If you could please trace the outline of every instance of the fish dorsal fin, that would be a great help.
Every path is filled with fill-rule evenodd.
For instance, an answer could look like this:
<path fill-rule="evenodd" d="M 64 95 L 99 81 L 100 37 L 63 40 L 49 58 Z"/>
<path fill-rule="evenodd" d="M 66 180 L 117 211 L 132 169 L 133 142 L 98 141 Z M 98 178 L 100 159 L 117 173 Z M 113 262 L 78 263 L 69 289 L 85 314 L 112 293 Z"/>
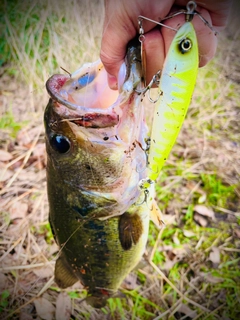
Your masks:
<path fill-rule="evenodd" d="M 158 228 L 163 226 L 164 224 L 163 220 L 162 219 L 162 213 L 155 200 L 153 200 L 151 205 L 150 214 L 150 218 Z"/>
<path fill-rule="evenodd" d="M 119 223 L 119 238 L 123 249 L 126 250 L 132 249 L 131 248 L 133 244 L 137 244 L 143 232 L 143 227 L 141 219 L 139 215 L 137 214 L 130 214 L 126 212 L 120 216 Z"/>
<path fill-rule="evenodd" d="M 76 283 L 79 280 L 71 270 L 65 261 L 65 259 L 61 256 L 57 259 L 55 267 L 55 281 L 59 287 L 64 289 L 65 288 L 69 287 Z"/>

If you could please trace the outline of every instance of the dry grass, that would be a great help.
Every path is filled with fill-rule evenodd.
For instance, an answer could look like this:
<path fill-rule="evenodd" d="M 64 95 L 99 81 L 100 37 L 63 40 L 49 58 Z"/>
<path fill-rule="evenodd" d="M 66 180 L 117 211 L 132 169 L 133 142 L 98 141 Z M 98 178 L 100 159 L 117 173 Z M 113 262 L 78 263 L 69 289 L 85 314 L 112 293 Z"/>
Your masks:
<path fill-rule="evenodd" d="M 0 229 L 0 303 L 1 319 L 49 319 L 60 318 L 61 310 L 71 310 L 65 319 L 81 319 L 240 319 L 240 275 L 239 271 L 240 255 L 240 190 L 239 179 L 240 157 L 240 98 L 240 37 L 237 18 L 233 15 L 228 28 L 221 36 L 216 57 L 208 66 L 200 70 L 194 98 L 182 131 L 159 180 L 157 193 L 167 226 L 159 231 L 151 224 L 148 245 L 144 260 L 138 272 L 133 272 L 123 285 L 123 290 L 126 294 L 126 300 L 110 300 L 106 308 L 96 311 L 81 301 L 86 292 L 79 284 L 60 293 L 53 280 L 53 273 L 57 247 L 52 238 L 48 222 L 48 206 L 46 194 L 44 134 L 42 119 L 47 100 L 44 83 L 53 72 L 61 72 L 60 67 L 73 71 L 87 61 L 93 61 L 98 58 L 103 14 L 102 2 L 94 1 L 60 1 L 47 1 L 20 2 L 14 10 L 12 2 L 4 2 L 12 10 L 2 10 L 1 22 L 6 26 L 1 28 L 7 39 L 6 48 L 10 50 L 13 63 L 1 66 L 0 103 L 1 108 L 0 155 L 0 204 L 1 208 Z M 41 310 L 46 310 L 46 314 L 39 313 L 39 304 Z"/>

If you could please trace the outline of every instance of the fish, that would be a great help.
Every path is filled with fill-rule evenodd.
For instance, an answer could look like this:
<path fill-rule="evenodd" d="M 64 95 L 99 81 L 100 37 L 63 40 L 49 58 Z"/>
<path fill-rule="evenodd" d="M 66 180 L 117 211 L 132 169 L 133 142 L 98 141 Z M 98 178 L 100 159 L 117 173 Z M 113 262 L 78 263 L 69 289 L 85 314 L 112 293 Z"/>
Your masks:
<path fill-rule="evenodd" d="M 86 301 L 95 308 L 102 308 L 110 297 L 116 297 L 120 286 L 125 277 L 135 268 L 144 253 L 148 236 L 149 220 L 152 212 L 153 219 L 161 220 L 157 217 L 159 213 L 154 198 L 154 187 L 146 191 L 139 188 L 139 183 L 147 175 L 146 139 L 148 130 L 144 117 L 144 109 L 141 95 L 137 92 L 142 89 L 143 76 L 139 41 L 135 39 L 129 43 L 124 64 L 119 75 L 119 89 L 113 92 L 107 85 L 107 74 L 100 60 L 93 63 L 88 63 L 71 75 L 56 74 L 49 78 L 46 85 L 50 98 L 44 113 L 47 159 L 47 188 L 49 207 L 49 220 L 54 237 L 60 249 L 55 268 L 55 281 L 60 288 L 66 288 L 80 281 L 88 292 Z"/>
<path fill-rule="evenodd" d="M 198 45 L 195 31 L 191 22 L 186 21 L 177 31 L 173 39 L 164 62 L 163 69 L 161 70 L 160 79 L 158 87 L 159 97 L 155 104 L 148 157 L 148 180 L 153 181 L 157 179 L 166 160 L 176 140 L 185 118 L 192 97 L 196 82 L 199 62 Z"/>

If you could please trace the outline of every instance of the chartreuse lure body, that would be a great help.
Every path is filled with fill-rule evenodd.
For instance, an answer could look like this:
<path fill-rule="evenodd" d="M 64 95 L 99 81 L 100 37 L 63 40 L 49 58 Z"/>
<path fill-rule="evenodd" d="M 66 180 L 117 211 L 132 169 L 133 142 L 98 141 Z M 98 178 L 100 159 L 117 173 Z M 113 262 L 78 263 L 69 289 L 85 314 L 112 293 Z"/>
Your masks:
<path fill-rule="evenodd" d="M 155 103 L 154 113 L 150 146 L 148 157 L 148 179 L 152 181 L 156 180 L 164 163 L 168 156 L 175 142 L 182 125 L 190 103 L 196 81 L 199 61 L 198 60 L 198 47 L 197 40 L 194 28 L 191 22 L 185 22 L 177 32 L 172 42 L 165 60 L 159 84 L 159 98 Z"/>

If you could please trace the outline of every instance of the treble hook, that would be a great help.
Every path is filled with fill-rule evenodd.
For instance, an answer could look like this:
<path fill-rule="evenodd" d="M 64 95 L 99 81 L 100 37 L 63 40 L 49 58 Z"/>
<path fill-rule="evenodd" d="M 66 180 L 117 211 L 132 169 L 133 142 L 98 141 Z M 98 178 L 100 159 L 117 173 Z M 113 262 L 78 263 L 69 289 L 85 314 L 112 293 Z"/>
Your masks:
<path fill-rule="evenodd" d="M 140 203 L 135 203 L 136 206 L 140 206 L 146 202 L 147 204 L 147 200 L 149 195 L 149 190 L 145 189 L 147 190 L 144 190 L 144 198 L 142 202 Z"/>
<path fill-rule="evenodd" d="M 159 86 L 160 78 L 161 71 L 159 70 L 153 77 L 148 86 L 143 90 L 143 94 L 145 94 L 148 90 L 148 96 L 147 96 L 149 101 L 152 103 L 156 103 L 159 99 L 162 94 L 162 91 L 159 91 L 158 95 L 156 99 L 152 99 L 150 95 L 152 86 L 154 85 L 152 84 L 157 84 L 155 85 Z"/>
<path fill-rule="evenodd" d="M 161 71 L 160 69 L 153 77 L 152 79 L 146 87 L 142 90 L 135 90 L 138 94 L 142 94 L 145 95 L 145 94 L 149 89 L 149 92 L 151 88 L 155 83 L 158 87 L 160 81 L 160 77 Z M 150 101 L 155 103 L 159 98 L 158 96 L 157 100 L 155 100 L 151 99 L 151 98 L 149 94 L 149 99 Z M 160 94 L 159 97 L 161 94 L 160 92 Z"/>
<path fill-rule="evenodd" d="M 152 187 L 150 186 L 154 184 L 154 181 L 148 178 L 144 178 L 146 179 L 141 179 L 138 184 L 138 188 L 142 191 L 144 192 L 144 197 L 143 201 L 139 204 L 136 204 L 137 206 L 142 205 L 145 201 L 147 205 L 147 203 L 148 197 L 150 193 L 149 189 Z"/>
<path fill-rule="evenodd" d="M 146 147 L 144 148 L 140 146 L 143 151 L 144 151 L 146 159 L 146 167 L 144 167 L 140 170 L 139 171 L 137 167 L 136 169 L 136 172 L 139 173 L 141 173 L 146 170 L 146 168 L 148 165 L 148 152 L 150 148 L 151 140 L 151 139 L 149 136 L 146 140 L 145 138 Z"/>

